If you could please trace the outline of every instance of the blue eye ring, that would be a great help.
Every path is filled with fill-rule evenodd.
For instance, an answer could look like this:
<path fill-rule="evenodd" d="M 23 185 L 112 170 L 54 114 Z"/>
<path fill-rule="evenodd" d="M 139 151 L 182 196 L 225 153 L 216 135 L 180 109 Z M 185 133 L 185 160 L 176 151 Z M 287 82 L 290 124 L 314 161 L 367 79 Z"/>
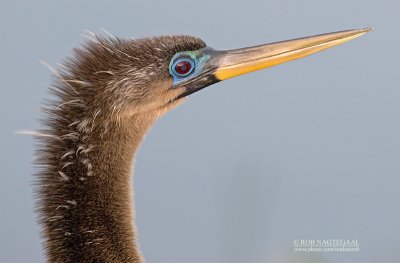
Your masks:
<path fill-rule="evenodd" d="M 187 56 L 183 56 L 174 60 L 172 64 L 171 63 L 170 72 L 171 74 L 180 77 L 185 77 L 189 75 L 194 71 L 195 67 L 195 62 L 192 57 Z"/>

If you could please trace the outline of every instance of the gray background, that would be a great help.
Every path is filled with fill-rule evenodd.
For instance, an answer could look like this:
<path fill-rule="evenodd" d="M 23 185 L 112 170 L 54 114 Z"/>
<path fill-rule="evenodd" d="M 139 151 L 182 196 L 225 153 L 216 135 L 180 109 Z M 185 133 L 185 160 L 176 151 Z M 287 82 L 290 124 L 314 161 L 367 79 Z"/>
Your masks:
<path fill-rule="evenodd" d="M 164 1 L 160 2 L 108 1 L 10 1 L 2 3 L 0 13 L 1 130 L 0 225 L 0 262 L 42 262 L 39 229 L 35 222 L 31 186 L 33 138 L 15 135 L 16 130 L 38 128 L 39 107 L 44 98 L 49 98 L 47 91 L 52 74 L 37 61 L 43 59 L 53 66 L 71 53 L 71 49 L 85 40 L 80 34 L 87 29 L 98 33 L 102 27 L 120 37 L 140 37 L 164 34 L 190 34 L 200 36 L 211 46 L 221 49 L 234 48 L 357 27 L 374 26 L 374 32 L 346 44 L 304 59 L 222 82 L 192 96 L 189 101 L 157 122 L 139 151 L 135 177 L 137 217 L 140 243 L 147 262 L 250 262 L 363 262 L 400 262 L 400 213 L 398 209 L 400 180 L 399 63 L 399 1 L 380 0 L 292 1 Z M 361 252 L 308 254 L 293 252 L 293 239 L 330 238 L 359 239 Z"/>

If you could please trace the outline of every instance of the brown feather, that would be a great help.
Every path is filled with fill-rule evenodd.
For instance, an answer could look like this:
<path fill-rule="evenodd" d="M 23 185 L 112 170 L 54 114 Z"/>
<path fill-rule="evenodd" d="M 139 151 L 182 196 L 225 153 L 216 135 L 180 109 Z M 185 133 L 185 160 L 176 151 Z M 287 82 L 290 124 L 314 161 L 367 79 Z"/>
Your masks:
<path fill-rule="evenodd" d="M 74 57 L 67 59 L 63 66 L 57 74 L 57 78 L 50 91 L 56 98 L 49 102 L 45 108 L 46 116 L 43 121 L 45 128 L 37 133 L 39 141 L 37 149 L 37 164 L 39 168 L 35 178 L 38 211 L 44 242 L 44 246 L 48 262 L 60 263 L 75 262 L 143 262 L 136 241 L 135 227 L 132 223 L 134 215 L 132 202 L 131 165 L 135 153 L 144 136 L 154 121 L 167 111 L 179 104 L 181 100 L 170 102 L 184 91 L 180 89 L 172 89 L 172 79 L 168 71 L 169 62 L 176 52 L 200 49 L 206 45 L 200 39 L 188 36 L 165 36 L 137 40 L 97 37 L 81 48 L 75 50 Z"/>

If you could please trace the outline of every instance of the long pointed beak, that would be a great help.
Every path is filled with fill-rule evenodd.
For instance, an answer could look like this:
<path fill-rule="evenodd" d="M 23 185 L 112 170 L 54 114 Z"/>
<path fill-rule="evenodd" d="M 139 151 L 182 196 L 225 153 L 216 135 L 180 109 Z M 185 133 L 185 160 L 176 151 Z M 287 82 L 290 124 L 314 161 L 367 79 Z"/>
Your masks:
<path fill-rule="evenodd" d="M 366 28 L 364 29 L 360 29 L 343 31 L 313 36 L 274 43 L 239 49 L 227 51 L 222 51 L 218 56 L 218 61 L 216 70 L 214 74 L 218 80 L 223 80 L 261 69 L 273 66 L 310 55 L 317 52 L 333 47 L 351 40 L 360 36 L 371 30 L 371 28 Z"/>
<path fill-rule="evenodd" d="M 317 52 L 333 47 L 351 40 L 360 36 L 372 30 L 372 28 L 365 28 L 363 29 L 358 29 L 342 31 L 312 36 L 285 41 L 238 49 L 225 51 L 215 50 L 209 47 L 199 50 L 199 56 L 204 63 L 201 66 L 201 70 L 194 76 L 180 83 L 180 86 L 185 87 L 185 92 L 180 95 L 177 99 L 181 98 L 200 90 L 214 83 L 254 71 L 273 66 L 310 55 Z"/>

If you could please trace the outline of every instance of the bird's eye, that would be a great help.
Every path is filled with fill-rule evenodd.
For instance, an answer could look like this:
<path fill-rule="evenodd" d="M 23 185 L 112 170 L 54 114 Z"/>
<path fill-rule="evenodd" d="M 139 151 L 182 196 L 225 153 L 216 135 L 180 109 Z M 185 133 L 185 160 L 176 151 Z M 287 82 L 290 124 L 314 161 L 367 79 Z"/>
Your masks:
<path fill-rule="evenodd" d="M 195 65 L 194 66 L 194 61 L 190 58 L 180 58 L 175 61 L 172 66 L 172 72 L 176 75 L 180 77 L 184 77 L 190 74 L 193 70 Z"/>

